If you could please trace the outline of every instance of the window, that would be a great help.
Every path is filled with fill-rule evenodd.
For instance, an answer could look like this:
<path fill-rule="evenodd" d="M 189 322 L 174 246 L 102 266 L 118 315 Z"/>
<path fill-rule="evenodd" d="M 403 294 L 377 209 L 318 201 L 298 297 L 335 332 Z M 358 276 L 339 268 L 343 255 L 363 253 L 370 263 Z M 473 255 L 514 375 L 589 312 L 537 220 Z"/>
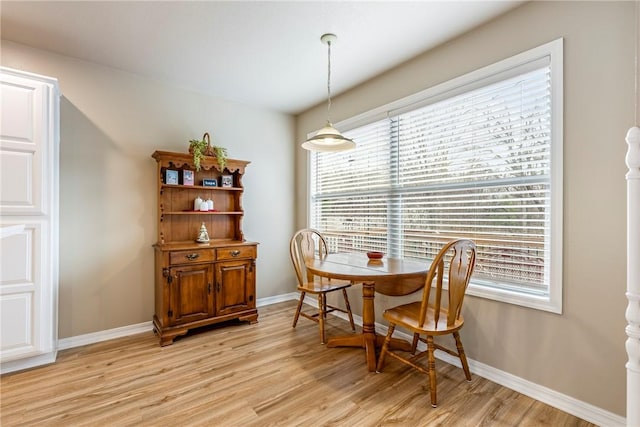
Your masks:
<path fill-rule="evenodd" d="M 332 251 L 382 251 L 392 256 L 431 260 L 446 241 L 460 237 L 472 238 L 478 247 L 477 266 L 467 293 L 555 312 L 561 313 L 562 274 L 562 43 L 560 39 L 340 124 L 346 136 L 357 142 L 357 148 L 349 152 L 312 153 L 310 166 L 310 225 L 322 231 Z"/>

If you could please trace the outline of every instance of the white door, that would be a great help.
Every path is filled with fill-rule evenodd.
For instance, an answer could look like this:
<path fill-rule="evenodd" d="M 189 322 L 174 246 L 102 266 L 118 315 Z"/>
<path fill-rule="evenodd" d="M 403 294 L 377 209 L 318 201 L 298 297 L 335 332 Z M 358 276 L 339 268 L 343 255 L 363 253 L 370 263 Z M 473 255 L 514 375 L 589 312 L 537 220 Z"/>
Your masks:
<path fill-rule="evenodd" d="M 59 96 L 57 80 L 50 78 L 0 67 L 0 360 L 2 373 L 34 366 L 55 361 L 57 344 L 58 242 L 58 176 L 59 130 Z"/>

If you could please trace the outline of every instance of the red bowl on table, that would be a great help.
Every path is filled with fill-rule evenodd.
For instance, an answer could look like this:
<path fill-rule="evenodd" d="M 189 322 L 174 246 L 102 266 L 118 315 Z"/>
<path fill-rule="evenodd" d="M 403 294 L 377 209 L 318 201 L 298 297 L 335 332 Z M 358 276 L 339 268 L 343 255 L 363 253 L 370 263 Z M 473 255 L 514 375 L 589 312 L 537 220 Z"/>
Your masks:
<path fill-rule="evenodd" d="M 375 251 L 371 251 L 367 252 L 367 257 L 370 259 L 374 260 L 378 260 L 383 258 L 384 254 L 383 252 Z"/>

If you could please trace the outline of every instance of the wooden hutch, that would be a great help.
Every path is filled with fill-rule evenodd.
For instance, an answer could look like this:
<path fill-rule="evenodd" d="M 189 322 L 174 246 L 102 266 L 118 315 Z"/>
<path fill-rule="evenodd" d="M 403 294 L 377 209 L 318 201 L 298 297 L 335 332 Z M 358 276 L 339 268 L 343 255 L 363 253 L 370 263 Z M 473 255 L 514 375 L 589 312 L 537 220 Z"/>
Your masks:
<path fill-rule="evenodd" d="M 245 241 L 242 230 L 243 209 L 241 201 L 243 193 L 242 177 L 248 161 L 228 159 L 224 168 L 220 167 L 216 157 L 206 156 L 201 162 L 201 169 L 196 172 L 192 154 L 157 151 L 152 156 L 157 162 L 158 216 L 157 220 L 158 240 L 155 246 L 155 314 L 153 318 L 154 331 L 159 337 L 161 346 L 172 344 L 175 337 L 186 334 L 190 329 L 225 321 L 237 319 L 256 323 L 258 316 L 255 297 L 257 243 Z M 203 211 L 194 209 L 195 198 L 210 199 L 214 202 L 213 210 Z M 210 240 L 205 243 L 196 243 L 202 224 L 206 226 Z M 184 176 L 190 175 L 193 170 L 193 185 L 185 185 Z M 223 176 L 226 186 L 222 186 Z M 207 186 L 202 184 L 207 180 Z"/>

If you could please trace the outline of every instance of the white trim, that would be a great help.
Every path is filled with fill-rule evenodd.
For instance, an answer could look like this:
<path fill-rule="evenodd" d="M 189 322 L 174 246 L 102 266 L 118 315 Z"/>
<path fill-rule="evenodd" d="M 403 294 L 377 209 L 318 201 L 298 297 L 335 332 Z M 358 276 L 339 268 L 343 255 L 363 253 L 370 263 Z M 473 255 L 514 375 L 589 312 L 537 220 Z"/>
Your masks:
<path fill-rule="evenodd" d="M 3 362 L 0 365 L 0 374 L 4 374 L 17 371 L 36 367 L 48 364 L 55 363 L 57 355 L 57 351 L 53 351 L 45 354 L 11 361 Z"/>
<path fill-rule="evenodd" d="M 626 407 L 627 420 L 629 425 L 640 425 L 640 407 L 637 403 L 640 399 L 640 266 L 637 261 L 640 256 L 640 228 L 637 219 L 640 214 L 640 108 L 639 104 L 640 88 L 640 0 L 636 0 L 635 5 L 636 20 L 635 31 L 635 99 L 636 126 L 629 129 L 625 139 L 628 145 L 625 159 L 628 170 L 626 175 L 627 183 L 627 293 L 628 304 L 625 313 L 625 317 L 628 323 L 625 329 L 628 338 L 625 343 L 625 347 L 628 357 L 626 365 L 627 374 L 626 379 L 627 386 Z"/>
<path fill-rule="evenodd" d="M 626 364 L 627 376 L 627 417 L 630 425 L 640 425 L 640 407 L 638 403 L 640 396 L 640 265 L 638 261 L 640 254 L 640 225 L 637 220 L 640 213 L 640 127 L 631 127 L 626 136 L 628 147 L 625 161 L 629 171 L 626 175 L 627 183 L 627 290 L 626 295 L 628 302 L 625 312 L 627 323 L 625 330 L 627 337 L 625 344 L 628 360 Z"/>
<path fill-rule="evenodd" d="M 58 342 L 58 350 L 62 350 L 96 343 L 112 339 L 124 337 L 141 333 L 147 332 L 153 329 L 152 321 L 136 324 L 77 336 L 61 339 Z M 258 299 L 256 301 L 257 307 L 264 306 L 299 298 L 296 292 Z"/>
<path fill-rule="evenodd" d="M 61 339 L 58 342 L 58 350 L 62 350 L 96 343 L 112 339 L 124 337 L 141 333 L 147 332 L 153 329 L 152 321 L 136 324 L 77 336 Z M 264 306 L 299 298 L 296 292 L 258 299 L 256 301 L 257 307 Z"/>
<path fill-rule="evenodd" d="M 269 297 L 259 298 L 256 301 L 256 306 L 259 307 L 265 306 L 281 302 L 292 300 L 297 300 L 299 297 L 299 293 L 295 292 L 290 292 L 292 293 L 283 294 Z"/>
<path fill-rule="evenodd" d="M 563 147 L 563 116 L 564 112 L 563 101 L 564 96 L 563 87 L 563 39 L 561 38 L 542 46 L 550 54 L 551 82 L 551 170 L 551 223 L 550 250 L 552 255 L 550 260 L 549 297 L 546 307 L 540 309 L 562 314 L 563 276 Z M 540 308 L 533 305 L 522 304 L 534 308 Z"/>
<path fill-rule="evenodd" d="M 152 321 L 136 324 L 97 332 L 60 339 L 58 342 L 58 350 L 62 350 L 96 343 L 104 341 L 133 335 L 146 332 L 152 330 Z"/>
<path fill-rule="evenodd" d="M 559 305 L 552 303 L 559 301 L 548 297 L 535 295 L 531 295 L 520 292 L 510 291 L 505 289 L 491 288 L 474 284 L 472 279 L 465 294 L 474 296 L 512 304 L 554 313 L 562 314 L 561 297 L 562 294 L 560 289 L 560 298 Z"/>
<path fill-rule="evenodd" d="M 625 426 L 625 418 L 561 393 L 468 358 L 470 369 L 472 373 L 535 399 L 597 425 L 610 426 Z M 58 349 L 61 350 L 104 341 L 150 331 L 152 327 L 151 321 L 137 324 L 58 340 Z M 296 292 L 258 299 L 256 302 L 259 307 L 286 301 L 298 299 L 300 295 Z M 437 350 L 436 357 L 445 362 L 460 367 L 459 359 Z M 24 363 L 17 368 L 5 371 L 5 366 L 9 367 L 10 363 L 2 364 L 2 374 L 32 367 L 37 365 L 28 365 Z M 388 329 L 386 325 L 376 323 L 376 330 L 385 335 Z M 362 326 L 362 317 L 354 314 L 353 316 L 355 325 Z M 305 303 L 317 307 L 317 300 L 313 298 L 305 298 Z M 346 314 L 339 312 L 332 312 L 334 316 L 348 321 Z M 398 335 L 409 340 L 410 336 L 397 330 Z M 55 363 L 55 357 L 49 361 L 40 363 Z"/>

